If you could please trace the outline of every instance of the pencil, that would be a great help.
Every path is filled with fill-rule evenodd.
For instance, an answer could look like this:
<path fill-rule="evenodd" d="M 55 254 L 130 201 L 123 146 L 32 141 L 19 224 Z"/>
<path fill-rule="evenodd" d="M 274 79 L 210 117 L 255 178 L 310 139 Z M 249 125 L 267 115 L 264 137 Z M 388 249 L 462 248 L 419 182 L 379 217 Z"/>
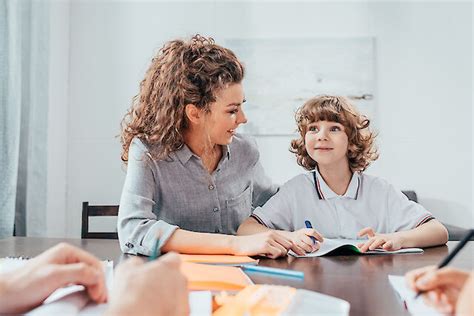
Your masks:
<path fill-rule="evenodd" d="M 471 238 L 474 234 L 474 229 L 470 229 L 463 239 L 462 239 L 451 253 L 450 253 L 438 264 L 437 269 L 440 269 L 447 265 L 457 254 L 466 244 Z M 416 299 L 425 291 L 420 291 L 416 294 L 415 299 Z"/>

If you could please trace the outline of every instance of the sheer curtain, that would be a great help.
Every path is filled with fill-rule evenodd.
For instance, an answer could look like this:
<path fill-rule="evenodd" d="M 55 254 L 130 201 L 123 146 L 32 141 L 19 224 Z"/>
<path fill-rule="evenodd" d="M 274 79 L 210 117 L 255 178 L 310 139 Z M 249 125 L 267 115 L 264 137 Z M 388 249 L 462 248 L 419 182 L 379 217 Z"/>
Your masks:
<path fill-rule="evenodd" d="M 47 145 L 48 101 L 49 37 L 49 1 L 32 1 L 0 0 L 0 162 L 0 238 L 12 236 L 15 229 L 15 234 L 21 236 L 41 236 L 45 234 L 46 224 L 47 180 Z"/>

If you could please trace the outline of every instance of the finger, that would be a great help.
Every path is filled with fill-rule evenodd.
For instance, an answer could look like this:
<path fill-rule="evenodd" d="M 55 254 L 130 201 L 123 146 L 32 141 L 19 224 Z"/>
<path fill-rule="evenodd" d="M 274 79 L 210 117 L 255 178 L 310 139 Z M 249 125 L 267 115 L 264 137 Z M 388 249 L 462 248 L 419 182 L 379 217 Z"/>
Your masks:
<path fill-rule="evenodd" d="M 96 257 L 89 253 L 81 249 L 66 243 L 60 243 L 46 251 L 42 255 L 38 256 L 40 260 L 44 260 L 49 263 L 60 264 L 66 264 L 83 262 L 95 267 L 98 269 L 102 269 L 102 264 Z"/>
<path fill-rule="evenodd" d="M 310 235 L 308 236 L 313 236 L 317 241 L 322 242 L 324 241 L 323 235 L 320 234 L 320 233 L 313 229 Z"/>
<path fill-rule="evenodd" d="M 275 259 L 281 256 L 281 250 L 275 247 L 270 244 L 268 244 L 265 252 L 266 256 L 272 259 Z"/>
<path fill-rule="evenodd" d="M 393 247 L 393 241 L 389 240 L 389 242 L 388 240 L 385 244 L 384 243 L 382 248 L 386 250 L 396 250 Z"/>
<path fill-rule="evenodd" d="M 279 253 L 278 257 L 282 256 L 286 256 L 288 251 L 286 248 L 285 248 L 280 244 L 274 240 L 270 240 L 270 245 L 275 248 L 278 249 L 280 253 Z"/>
<path fill-rule="evenodd" d="M 322 244 L 319 243 L 315 243 L 317 244 L 312 245 L 313 250 L 311 251 L 314 252 L 320 249 L 320 245 Z"/>
<path fill-rule="evenodd" d="M 368 227 L 364 228 L 358 232 L 358 237 L 362 237 L 366 235 L 369 237 L 374 237 L 375 235 L 375 234 L 372 228 L 371 227 Z"/>
<path fill-rule="evenodd" d="M 418 289 L 415 284 L 416 280 L 428 272 L 435 269 L 435 266 L 427 266 L 425 267 L 424 267 L 412 270 L 406 273 L 405 278 L 406 281 L 410 288 L 416 291 L 418 291 Z"/>
<path fill-rule="evenodd" d="M 85 286 L 89 295 L 94 302 L 102 303 L 107 296 L 107 291 L 105 283 L 105 277 L 102 266 L 99 270 L 84 263 L 73 263 L 75 264 L 57 265 L 54 268 L 55 270 L 53 278 L 56 280 L 57 288 L 65 286 L 69 284 L 79 284 Z"/>
<path fill-rule="evenodd" d="M 306 235 L 302 235 L 298 244 L 304 251 L 308 253 L 313 251 L 313 244 L 315 244 L 312 239 L 308 236 Z"/>
<path fill-rule="evenodd" d="M 274 237 L 274 240 L 284 247 L 287 250 L 291 248 L 292 244 L 291 240 L 285 236 L 278 233 L 276 233 Z"/>
<path fill-rule="evenodd" d="M 418 289 L 423 290 L 428 290 L 437 288 L 448 285 L 453 285 L 461 287 L 467 279 L 469 275 L 467 272 L 457 269 L 453 269 L 448 267 L 438 270 L 434 270 L 427 273 L 421 278 L 421 277 L 416 281 L 415 285 Z"/>
<path fill-rule="evenodd" d="M 374 239 L 369 239 L 360 249 L 361 252 L 366 252 L 369 248 L 371 244 L 376 240 Z"/>
<path fill-rule="evenodd" d="M 386 242 L 384 239 L 380 238 L 381 239 L 375 239 L 373 243 L 370 245 L 369 250 L 374 250 L 378 248 Z"/>
<path fill-rule="evenodd" d="M 292 246 L 291 250 L 292 250 L 297 254 L 301 256 L 303 256 L 307 253 L 297 244 L 295 242 Z"/>

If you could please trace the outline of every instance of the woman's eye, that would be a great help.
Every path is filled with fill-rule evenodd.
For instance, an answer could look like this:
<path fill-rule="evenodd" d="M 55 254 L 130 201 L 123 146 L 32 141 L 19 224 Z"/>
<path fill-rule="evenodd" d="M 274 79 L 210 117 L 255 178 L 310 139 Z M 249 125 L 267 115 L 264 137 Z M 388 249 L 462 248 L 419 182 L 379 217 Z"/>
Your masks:
<path fill-rule="evenodd" d="M 235 109 L 228 112 L 228 113 L 232 114 L 236 114 L 238 111 L 238 109 Z"/>

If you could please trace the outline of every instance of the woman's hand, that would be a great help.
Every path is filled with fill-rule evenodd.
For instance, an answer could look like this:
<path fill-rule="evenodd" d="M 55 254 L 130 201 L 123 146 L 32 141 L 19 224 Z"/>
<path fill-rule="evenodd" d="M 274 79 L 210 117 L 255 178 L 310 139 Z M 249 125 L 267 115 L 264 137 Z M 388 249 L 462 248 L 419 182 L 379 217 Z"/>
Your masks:
<path fill-rule="evenodd" d="M 239 255 L 257 255 L 266 256 L 273 259 L 282 256 L 286 256 L 288 251 L 292 246 L 291 240 L 279 231 L 269 230 L 268 231 L 251 235 L 239 236 L 235 236 L 233 250 L 234 248 L 234 254 Z"/>
<path fill-rule="evenodd" d="M 60 243 L 27 262 L 24 266 L 12 273 L 0 275 L 0 313 L 20 313 L 25 312 L 39 305 L 53 292 L 57 289 L 72 284 L 77 284 L 84 285 L 91 299 L 98 303 L 103 303 L 107 301 L 107 292 L 102 264 L 99 260 L 90 254 L 80 249 L 65 243 Z"/>
<path fill-rule="evenodd" d="M 459 295 L 470 274 L 462 270 L 449 267 L 443 268 L 438 270 L 435 266 L 428 266 L 408 272 L 406 275 L 406 280 L 410 288 L 417 292 L 423 292 L 423 298 L 426 304 L 432 306 L 442 313 L 454 313 Z"/>
<path fill-rule="evenodd" d="M 358 244 L 358 248 L 359 248 L 361 252 L 365 252 L 369 250 L 374 250 L 380 248 L 385 250 L 392 251 L 398 250 L 402 248 L 402 239 L 397 233 L 387 234 L 381 234 L 375 233 L 373 229 L 369 227 L 367 227 L 359 231 L 358 236 L 360 237 L 367 236 L 370 238 L 366 242 Z"/>

